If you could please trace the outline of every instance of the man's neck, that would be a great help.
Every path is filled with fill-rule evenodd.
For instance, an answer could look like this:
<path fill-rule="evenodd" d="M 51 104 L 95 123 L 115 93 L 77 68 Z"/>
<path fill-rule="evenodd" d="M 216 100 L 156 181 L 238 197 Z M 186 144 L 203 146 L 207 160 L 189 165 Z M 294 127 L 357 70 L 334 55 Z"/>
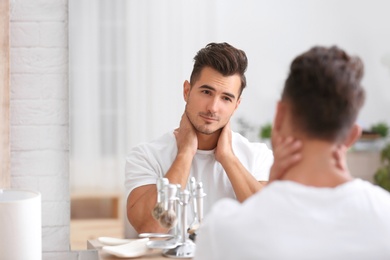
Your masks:
<path fill-rule="evenodd" d="M 211 150 L 215 149 L 218 143 L 219 135 L 220 137 L 221 130 L 219 130 L 214 133 L 208 135 L 197 132 L 198 144 L 198 149 L 201 150 Z"/>
<path fill-rule="evenodd" d="M 302 154 L 302 158 L 300 162 L 287 171 L 281 180 L 291 180 L 308 186 L 323 187 L 335 187 L 352 179 L 347 169 L 341 169 L 337 167 L 335 158 L 333 154 L 336 148 L 335 144 L 321 141 L 305 140 L 307 141 L 303 141 Z"/>

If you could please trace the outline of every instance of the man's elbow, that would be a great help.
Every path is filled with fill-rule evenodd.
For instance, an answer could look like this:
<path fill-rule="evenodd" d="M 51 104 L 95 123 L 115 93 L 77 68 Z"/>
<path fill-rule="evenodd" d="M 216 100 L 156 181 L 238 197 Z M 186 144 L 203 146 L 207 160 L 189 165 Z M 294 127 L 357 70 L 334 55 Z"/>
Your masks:
<path fill-rule="evenodd" d="M 144 216 L 146 215 L 140 216 L 139 214 L 133 213 L 136 210 L 129 210 L 129 208 L 127 208 L 127 218 L 129 222 L 138 234 L 145 233 L 166 233 L 169 231 L 168 230 L 160 226 L 159 222 L 150 216 Z"/>

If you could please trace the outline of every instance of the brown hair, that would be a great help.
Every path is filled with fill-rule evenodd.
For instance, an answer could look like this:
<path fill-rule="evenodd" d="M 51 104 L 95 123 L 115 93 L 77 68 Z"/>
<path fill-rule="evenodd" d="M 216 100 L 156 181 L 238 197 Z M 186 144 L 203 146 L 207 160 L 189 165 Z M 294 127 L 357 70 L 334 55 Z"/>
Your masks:
<path fill-rule="evenodd" d="M 356 120 L 358 113 L 364 102 L 365 97 L 365 93 L 361 85 L 361 80 L 363 76 L 364 68 L 363 64 L 359 57 L 351 57 L 344 51 L 336 46 L 328 48 L 316 46 L 304 53 L 294 59 L 291 65 L 289 75 L 286 81 L 282 96 L 282 100 L 286 100 L 291 106 L 296 126 L 306 134 L 311 137 L 317 138 L 328 141 L 340 141 L 346 137 L 347 132 Z"/>
<path fill-rule="evenodd" d="M 241 50 L 234 47 L 227 43 L 209 43 L 205 47 L 198 51 L 194 59 L 194 64 L 190 80 L 191 85 L 199 79 L 202 69 L 206 67 L 210 67 L 216 70 L 220 73 L 225 76 L 230 76 L 235 74 L 239 74 L 241 78 L 241 85 L 239 97 L 246 85 L 246 81 L 245 72 L 247 68 L 248 61 L 245 52 Z"/>

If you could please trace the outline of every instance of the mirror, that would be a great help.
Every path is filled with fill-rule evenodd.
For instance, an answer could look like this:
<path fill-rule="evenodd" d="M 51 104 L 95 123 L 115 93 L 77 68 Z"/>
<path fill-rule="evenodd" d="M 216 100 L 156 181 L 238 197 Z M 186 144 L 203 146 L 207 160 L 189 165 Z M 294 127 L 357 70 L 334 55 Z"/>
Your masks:
<path fill-rule="evenodd" d="M 390 68 L 389 64 L 390 42 L 390 18 L 388 14 L 390 3 L 383 1 L 319 1 L 301 0 L 292 2 L 288 0 L 270 1 L 247 0 L 244 5 L 234 0 L 168 1 L 103 1 L 69 0 L 70 60 L 71 152 L 71 191 L 87 190 L 104 191 L 122 191 L 125 158 L 126 152 L 132 145 L 151 140 L 177 127 L 184 107 L 182 92 L 183 81 L 189 77 L 193 65 L 192 60 L 197 51 L 208 43 L 225 41 L 246 51 L 249 61 L 247 76 L 248 85 L 243 94 L 241 104 L 233 118 L 232 128 L 240 131 L 239 119 L 244 119 L 248 124 L 247 138 L 258 141 L 258 132 L 260 125 L 272 121 L 275 107 L 290 61 L 298 54 L 314 45 L 338 45 L 351 53 L 361 56 L 366 66 L 366 74 L 364 80 L 368 97 L 359 119 L 362 126 L 368 126 L 379 121 L 388 120 L 387 112 L 390 108 Z"/>
<path fill-rule="evenodd" d="M 0 188 L 10 188 L 10 150 L 9 127 L 9 101 L 10 96 L 9 79 L 10 81 L 9 59 L 9 1 L 0 1 L 0 123 Z"/>

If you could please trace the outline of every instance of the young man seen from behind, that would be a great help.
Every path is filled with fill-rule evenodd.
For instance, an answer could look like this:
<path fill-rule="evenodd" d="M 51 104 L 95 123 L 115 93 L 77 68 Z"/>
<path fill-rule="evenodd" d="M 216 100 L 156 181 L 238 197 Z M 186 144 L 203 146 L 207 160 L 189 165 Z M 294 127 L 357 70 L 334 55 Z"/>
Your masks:
<path fill-rule="evenodd" d="M 345 157 L 346 147 L 350 147 L 360 135 L 361 129 L 356 123 L 358 113 L 364 102 L 365 96 L 361 83 L 363 72 L 363 62 L 357 57 L 350 56 L 339 47 L 314 47 L 293 60 L 275 116 L 272 133 L 276 165 L 279 161 L 276 153 L 280 152 L 278 140 L 289 138 L 301 140 L 301 160 L 281 174 L 271 173 L 269 184 L 259 192 L 241 204 L 227 199 L 217 203 L 205 220 L 199 231 L 195 259 L 386 259 L 390 259 L 390 196 L 388 192 L 366 181 L 353 178 L 346 167 Z M 334 153 L 340 154 L 335 161 Z"/>

